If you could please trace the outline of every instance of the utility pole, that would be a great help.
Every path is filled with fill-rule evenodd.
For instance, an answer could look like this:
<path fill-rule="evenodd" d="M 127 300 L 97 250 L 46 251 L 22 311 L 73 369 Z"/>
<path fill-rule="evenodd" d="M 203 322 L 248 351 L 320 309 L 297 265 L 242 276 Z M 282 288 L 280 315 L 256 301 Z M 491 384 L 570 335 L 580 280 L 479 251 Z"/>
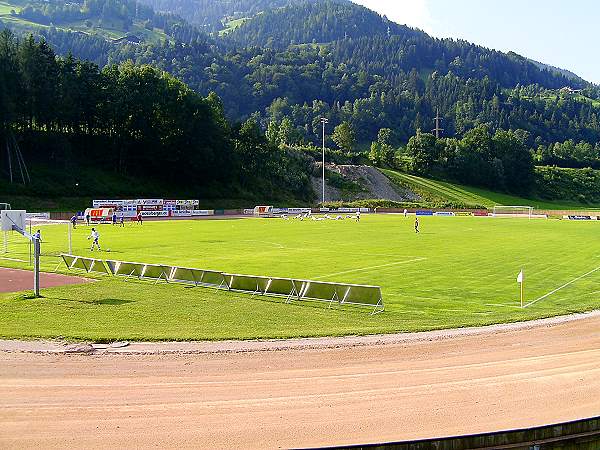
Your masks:
<path fill-rule="evenodd" d="M 445 131 L 441 127 L 440 128 L 441 124 L 442 117 L 439 116 L 439 107 L 436 111 L 436 116 L 434 119 L 435 125 L 435 129 L 431 131 L 435 132 L 436 139 L 440 139 L 441 137 L 441 132 Z"/>
<path fill-rule="evenodd" d="M 325 202 L 325 127 L 328 122 L 328 118 L 321 118 L 321 121 L 323 129 L 322 152 L 322 204 L 326 203 Z"/>

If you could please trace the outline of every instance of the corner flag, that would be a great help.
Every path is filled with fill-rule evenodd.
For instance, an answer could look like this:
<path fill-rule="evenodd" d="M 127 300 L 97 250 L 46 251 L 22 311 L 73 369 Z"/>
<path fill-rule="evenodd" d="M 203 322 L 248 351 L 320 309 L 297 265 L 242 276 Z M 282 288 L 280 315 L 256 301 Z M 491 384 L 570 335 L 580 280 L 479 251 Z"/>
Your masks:
<path fill-rule="evenodd" d="M 517 277 L 517 281 L 520 285 L 520 298 L 521 306 L 523 309 L 524 299 L 524 271 L 522 268 Z"/>

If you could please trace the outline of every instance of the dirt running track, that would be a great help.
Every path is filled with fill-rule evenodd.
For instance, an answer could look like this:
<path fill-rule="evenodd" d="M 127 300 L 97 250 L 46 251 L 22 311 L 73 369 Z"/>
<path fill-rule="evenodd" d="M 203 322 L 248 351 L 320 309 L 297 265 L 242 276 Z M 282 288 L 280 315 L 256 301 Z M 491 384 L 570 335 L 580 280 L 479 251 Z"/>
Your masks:
<path fill-rule="evenodd" d="M 33 271 L 14 269 L 0 268 L 0 292 L 16 292 L 29 290 L 33 289 Z M 94 281 L 87 278 L 40 272 L 40 287 L 43 288 L 77 284 L 82 284 Z"/>
<path fill-rule="evenodd" d="M 599 415 L 600 411 L 600 314 L 585 319 L 549 326 L 477 336 L 456 336 L 434 341 L 419 341 L 373 346 L 190 355 L 59 355 L 0 352 L 0 448 L 131 448 L 135 447 L 266 448 L 314 446 L 389 441 L 492 431 L 545 424 Z"/>

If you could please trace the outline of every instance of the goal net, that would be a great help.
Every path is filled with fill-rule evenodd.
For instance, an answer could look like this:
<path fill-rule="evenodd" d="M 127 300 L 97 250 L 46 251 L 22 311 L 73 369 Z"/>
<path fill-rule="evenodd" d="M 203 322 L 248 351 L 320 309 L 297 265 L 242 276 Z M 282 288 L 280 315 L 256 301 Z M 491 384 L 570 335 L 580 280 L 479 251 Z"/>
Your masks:
<path fill-rule="evenodd" d="M 24 231 L 30 234 L 34 234 L 39 230 L 41 238 L 41 257 L 54 257 L 58 258 L 61 253 L 72 253 L 71 225 L 69 221 L 61 220 L 53 220 L 35 217 L 26 217 Z M 0 259 L 17 262 L 30 263 L 32 260 L 33 249 L 30 241 L 21 236 L 17 231 L 5 231 L 1 233 L 2 237 L 2 244 L 0 247 Z"/>
<path fill-rule="evenodd" d="M 492 217 L 512 217 L 531 218 L 533 215 L 534 208 L 530 206 L 494 206 Z"/>

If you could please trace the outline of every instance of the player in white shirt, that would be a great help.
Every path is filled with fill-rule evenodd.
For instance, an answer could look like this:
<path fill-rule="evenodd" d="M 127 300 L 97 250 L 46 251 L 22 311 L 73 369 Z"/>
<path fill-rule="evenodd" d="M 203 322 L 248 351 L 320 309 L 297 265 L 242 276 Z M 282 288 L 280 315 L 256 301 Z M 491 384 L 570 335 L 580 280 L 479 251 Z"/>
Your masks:
<path fill-rule="evenodd" d="M 97 232 L 95 228 L 92 228 L 90 236 L 89 235 L 88 240 L 92 239 L 91 251 L 95 250 L 94 249 L 94 246 L 97 246 L 98 251 L 102 251 L 101 250 L 99 243 L 99 235 L 98 230 Z"/>

